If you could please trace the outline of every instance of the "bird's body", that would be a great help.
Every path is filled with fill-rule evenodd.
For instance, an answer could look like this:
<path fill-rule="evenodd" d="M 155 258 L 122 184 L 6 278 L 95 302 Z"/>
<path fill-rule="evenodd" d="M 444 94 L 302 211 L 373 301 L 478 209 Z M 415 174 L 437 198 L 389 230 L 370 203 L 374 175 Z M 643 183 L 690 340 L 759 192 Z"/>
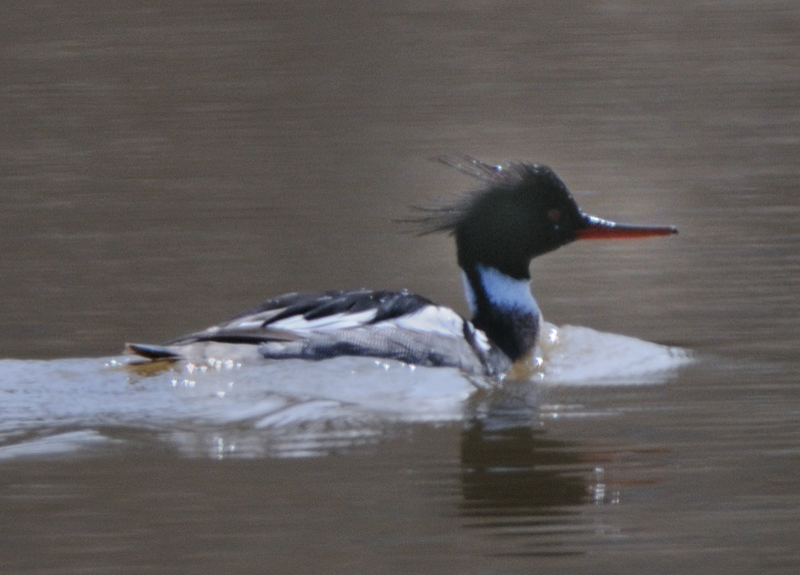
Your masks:
<path fill-rule="evenodd" d="M 129 344 L 129 349 L 142 356 L 152 359 L 170 360 L 185 359 L 199 363 L 224 359 L 294 359 L 320 360 L 345 355 L 364 356 L 389 359 L 426 366 L 452 366 L 469 373 L 500 375 L 509 367 L 508 359 L 489 342 L 483 333 L 454 311 L 409 292 L 355 290 L 287 294 L 267 301 L 259 306 L 224 323 L 173 341 L 164 346 Z"/>
<path fill-rule="evenodd" d="M 428 211 L 425 217 L 414 220 L 423 226 L 425 232 L 449 232 L 455 237 L 465 290 L 472 317 L 469 321 L 452 310 L 406 291 L 396 292 L 361 290 L 282 295 L 230 320 L 162 345 L 128 344 L 128 350 L 146 359 L 156 361 L 176 361 L 184 359 L 195 362 L 288 359 L 320 360 L 345 355 L 393 359 L 418 365 L 456 367 L 468 373 L 502 378 L 514 363 L 530 357 L 536 345 L 540 323 L 539 308 L 530 291 L 530 259 L 581 238 L 647 237 L 675 233 L 675 228 L 620 225 L 583 214 L 562 181 L 546 166 L 516 163 L 496 167 L 467 157 L 442 161 L 482 181 L 485 187 L 456 205 Z"/>

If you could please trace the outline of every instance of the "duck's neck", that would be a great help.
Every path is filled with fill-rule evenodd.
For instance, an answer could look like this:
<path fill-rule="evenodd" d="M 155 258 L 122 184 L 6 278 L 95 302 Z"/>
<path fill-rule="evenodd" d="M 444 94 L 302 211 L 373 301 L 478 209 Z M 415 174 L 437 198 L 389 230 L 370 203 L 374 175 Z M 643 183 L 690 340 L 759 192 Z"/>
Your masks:
<path fill-rule="evenodd" d="M 530 290 L 530 277 L 515 278 L 501 272 L 494 268 L 478 264 L 462 270 L 462 276 L 466 298 L 473 315 L 472 321 L 475 326 L 481 329 L 513 362 L 525 356 L 535 347 L 539 330 L 540 312 L 537 304 Z"/>

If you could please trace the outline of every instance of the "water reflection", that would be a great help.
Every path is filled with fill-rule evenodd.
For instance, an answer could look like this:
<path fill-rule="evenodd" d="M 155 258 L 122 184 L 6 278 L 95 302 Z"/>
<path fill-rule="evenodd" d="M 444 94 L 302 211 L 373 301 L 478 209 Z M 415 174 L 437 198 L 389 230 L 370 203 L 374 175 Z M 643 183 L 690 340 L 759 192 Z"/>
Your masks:
<path fill-rule="evenodd" d="M 552 438 L 543 423 L 538 404 L 537 389 L 530 385 L 488 393 L 477 394 L 472 399 L 461 437 L 461 476 L 462 498 L 460 512 L 468 528 L 488 530 L 492 535 L 517 541 L 512 549 L 497 548 L 498 555 L 570 555 L 583 553 L 583 547 L 577 544 L 588 535 L 605 534 L 615 529 L 597 522 L 596 518 L 581 512 L 586 505 L 619 504 L 619 489 L 605 485 L 604 464 L 617 458 L 613 451 L 591 449 L 577 442 Z"/>
<path fill-rule="evenodd" d="M 463 511 L 466 516 L 502 516 L 544 512 L 562 515 L 565 511 L 557 508 L 584 504 L 590 501 L 588 485 L 580 470 L 564 468 L 584 464 L 574 445 L 548 438 L 545 431 L 524 427 L 487 431 L 480 423 L 466 429 L 462 436 L 461 457 L 464 502 Z"/>

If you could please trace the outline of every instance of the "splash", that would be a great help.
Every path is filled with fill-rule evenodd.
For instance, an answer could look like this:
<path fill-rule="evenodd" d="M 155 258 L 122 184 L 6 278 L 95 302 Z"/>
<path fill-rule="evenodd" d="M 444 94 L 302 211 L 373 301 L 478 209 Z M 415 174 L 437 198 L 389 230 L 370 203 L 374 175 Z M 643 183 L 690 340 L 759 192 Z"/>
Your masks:
<path fill-rule="evenodd" d="M 463 420 L 471 411 L 483 409 L 481 397 L 506 384 L 465 375 L 451 368 L 424 368 L 393 361 L 343 357 L 319 362 L 284 360 L 249 366 L 234 362 L 175 365 L 156 373 L 140 375 L 125 367 L 123 359 L 73 359 L 44 361 L 0 360 L 0 390 L 5 414 L 0 425 L 0 459 L 67 454 L 85 450 L 158 440 L 189 456 L 217 457 L 314 456 L 376 443 L 390 430 L 413 423 L 439 423 Z M 526 396 L 515 421 L 536 418 L 536 389 L 543 386 L 651 385 L 668 381 L 679 367 L 691 361 L 687 351 L 575 326 L 556 327 L 549 324 L 532 379 L 515 383 L 514 393 Z"/>
<path fill-rule="evenodd" d="M 567 325 L 560 327 L 544 322 L 542 340 L 540 348 L 542 366 L 540 371 L 543 382 L 551 384 L 576 385 L 637 385 L 666 383 L 679 368 L 692 362 L 690 351 L 677 347 L 660 345 L 624 335 L 602 332 L 584 327 Z"/>

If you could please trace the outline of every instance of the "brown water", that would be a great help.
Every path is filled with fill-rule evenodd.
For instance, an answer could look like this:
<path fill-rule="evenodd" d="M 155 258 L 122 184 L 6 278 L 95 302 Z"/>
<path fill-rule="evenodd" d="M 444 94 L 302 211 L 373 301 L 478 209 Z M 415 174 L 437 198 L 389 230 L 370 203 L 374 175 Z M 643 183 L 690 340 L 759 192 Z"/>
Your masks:
<path fill-rule="evenodd" d="M 800 269 L 800 9 L 795 2 L 318 3 L 241 2 L 27 3 L 5 8 L 0 24 L 0 199 L 0 349 L 3 357 L 50 360 L 0 363 L 4 400 L 0 470 L 0 571 L 7 573 L 524 573 L 796 573 L 800 568 L 800 386 L 798 276 Z M 340 287 L 409 288 L 464 311 L 451 241 L 444 237 L 415 238 L 390 221 L 406 214 L 406 206 L 450 197 L 473 184 L 427 159 L 447 152 L 552 164 L 589 212 L 615 219 L 678 225 L 680 236 L 638 243 L 572 245 L 533 264 L 534 292 L 548 319 L 690 348 L 698 360 L 660 385 L 544 387 L 516 426 L 477 416 L 482 399 L 466 400 L 462 420 L 370 423 L 368 439 L 336 441 L 312 453 L 290 448 L 224 450 L 234 432 L 245 441 L 279 442 L 271 430 L 209 423 L 208 411 L 175 422 L 169 417 L 186 402 L 173 391 L 86 376 L 86 390 L 76 372 L 98 368 L 94 357 L 117 354 L 125 341 L 159 341 L 208 325 L 283 291 Z M 15 449 L 55 432 L 81 449 Z"/>

